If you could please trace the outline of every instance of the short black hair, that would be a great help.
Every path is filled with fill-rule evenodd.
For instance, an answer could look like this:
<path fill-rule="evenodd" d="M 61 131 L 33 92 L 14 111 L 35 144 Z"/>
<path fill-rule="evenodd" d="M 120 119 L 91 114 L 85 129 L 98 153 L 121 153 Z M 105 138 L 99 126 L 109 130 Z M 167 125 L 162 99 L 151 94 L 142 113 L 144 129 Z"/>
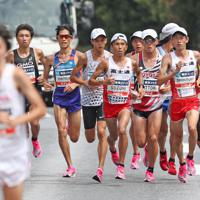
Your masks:
<path fill-rule="evenodd" d="M 161 46 L 165 44 L 171 40 L 172 36 L 172 35 L 167 36 L 169 37 L 164 38 L 164 39 L 159 41 L 159 45 Z"/>
<path fill-rule="evenodd" d="M 26 30 L 30 32 L 31 36 L 31 39 L 34 35 L 34 30 L 32 26 L 28 24 L 20 24 L 16 29 L 16 37 L 17 37 L 19 32 L 22 30 Z"/>
<path fill-rule="evenodd" d="M 72 35 L 73 37 L 74 31 L 73 27 L 71 27 L 71 26 L 67 24 L 62 24 L 64 25 L 58 25 L 56 29 L 55 28 L 56 32 L 56 36 L 58 36 L 60 31 L 64 30 L 68 30 L 71 36 Z"/>
<path fill-rule="evenodd" d="M 10 31 L 5 27 L 7 26 L 1 25 L 0 26 L 0 36 L 4 41 L 6 45 L 7 50 L 9 50 L 11 47 L 11 41 L 10 41 L 12 37 Z"/>

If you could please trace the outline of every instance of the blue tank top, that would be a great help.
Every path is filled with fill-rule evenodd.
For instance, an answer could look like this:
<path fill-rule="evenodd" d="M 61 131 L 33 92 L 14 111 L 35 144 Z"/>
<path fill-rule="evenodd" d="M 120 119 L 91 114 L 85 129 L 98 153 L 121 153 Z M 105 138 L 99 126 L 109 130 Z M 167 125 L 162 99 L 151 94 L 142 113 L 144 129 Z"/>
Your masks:
<path fill-rule="evenodd" d="M 59 58 L 59 52 L 56 53 L 54 58 L 54 62 L 53 66 L 55 83 L 56 83 L 56 87 L 53 96 L 53 103 L 62 107 L 66 107 L 71 106 L 76 104 L 80 104 L 80 89 L 79 87 L 75 88 L 72 92 L 64 92 L 64 89 L 67 84 L 71 83 L 70 78 L 72 71 L 76 65 L 75 62 L 74 58 L 76 53 L 76 50 L 73 49 L 71 53 L 70 58 L 67 62 L 63 63 L 60 63 Z M 76 75 L 80 77 L 80 73 Z"/>

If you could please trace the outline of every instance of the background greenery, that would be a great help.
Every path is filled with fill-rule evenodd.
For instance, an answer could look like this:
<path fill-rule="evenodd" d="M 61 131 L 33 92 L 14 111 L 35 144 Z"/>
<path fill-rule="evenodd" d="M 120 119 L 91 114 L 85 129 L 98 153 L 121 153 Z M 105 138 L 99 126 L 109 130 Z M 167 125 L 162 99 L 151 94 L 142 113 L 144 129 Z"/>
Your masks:
<path fill-rule="evenodd" d="M 92 19 L 92 25 L 91 29 L 87 30 L 83 27 L 79 26 L 79 31 L 80 45 L 88 45 L 90 32 L 93 28 L 98 27 L 104 28 L 107 33 L 109 39 L 114 33 L 119 32 L 125 33 L 127 35 L 128 39 L 132 33 L 138 30 L 143 30 L 147 28 L 153 28 L 159 33 L 161 29 L 165 24 L 170 22 L 174 22 L 185 28 L 188 32 L 190 39 L 189 48 L 196 49 L 200 49 L 200 18 L 199 14 L 200 10 L 200 0 L 93 0 L 95 7 L 95 13 Z"/>

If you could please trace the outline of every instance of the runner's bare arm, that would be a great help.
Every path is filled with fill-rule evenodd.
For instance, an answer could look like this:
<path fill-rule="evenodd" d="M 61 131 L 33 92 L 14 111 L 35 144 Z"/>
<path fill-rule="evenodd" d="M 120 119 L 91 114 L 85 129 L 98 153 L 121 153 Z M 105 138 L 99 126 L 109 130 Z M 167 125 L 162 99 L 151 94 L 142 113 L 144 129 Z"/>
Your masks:
<path fill-rule="evenodd" d="M 167 70 L 170 69 L 171 65 L 171 56 L 172 55 L 168 54 L 166 55 L 162 58 L 162 59 L 160 71 L 159 70 L 157 81 L 159 86 L 160 86 L 166 82 L 167 81 L 171 79 L 177 72 L 177 70 L 171 71 L 173 70 Z"/>
<path fill-rule="evenodd" d="M 46 58 L 44 65 L 44 69 L 43 80 L 44 87 L 46 91 L 50 91 L 53 87 L 49 82 L 48 84 L 48 79 L 49 73 L 54 61 L 54 55 L 51 55 L 47 57 Z"/>
<path fill-rule="evenodd" d="M 68 84 L 67 84 L 64 89 L 64 92 L 71 92 L 76 88 L 80 86 L 80 84 L 78 83 L 72 82 Z M 77 64 L 83 55 L 83 53 L 79 51 L 76 51 L 76 53 L 74 59 L 76 66 Z"/>
<path fill-rule="evenodd" d="M 97 78 L 100 74 L 105 73 L 107 72 L 108 68 L 108 61 L 104 59 L 97 67 L 95 71 L 89 80 L 89 85 L 93 86 L 97 86 L 106 84 L 110 84 L 108 83 L 112 80 L 109 80 L 109 78 L 102 80 L 97 80 Z"/>
<path fill-rule="evenodd" d="M 197 68 L 198 74 L 197 81 L 196 82 L 198 87 L 200 87 L 200 53 L 198 51 L 194 51 L 194 55 L 197 61 Z"/>
<path fill-rule="evenodd" d="M 15 69 L 14 78 L 17 87 L 28 100 L 33 107 L 35 108 L 28 113 L 26 113 L 20 116 L 9 118 L 8 125 L 12 127 L 16 126 L 19 124 L 26 123 L 36 119 L 38 119 L 44 116 L 46 112 L 46 108 L 42 99 L 34 87 L 31 83 L 29 79 L 21 69 L 17 68 Z"/>
<path fill-rule="evenodd" d="M 73 70 L 71 76 L 70 75 L 70 80 L 75 83 L 77 83 L 81 85 L 86 85 L 89 83 L 85 83 L 87 82 L 83 80 L 81 76 L 79 77 L 77 76 L 77 72 L 78 73 L 82 70 L 84 69 L 87 64 L 87 58 L 86 54 L 81 54 L 83 55 L 80 55 L 76 66 Z"/>
<path fill-rule="evenodd" d="M 36 54 L 37 65 L 40 61 L 42 64 L 44 69 L 46 60 L 47 59 L 44 55 L 43 51 L 40 49 L 34 49 L 34 50 Z M 37 78 L 39 82 L 39 83 L 43 83 L 43 74 L 42 74 Z"/>
<path fill-rule="evenodd" d="M 143 83 L 143 79 L 141 71 L 139 67 L 139 64 L 136 59 L 136 56 L 134 56 L 132 60 L 133 73 L 134 72 L 135 72 L 138 82 L 138 87 L 139 85 L 138 89 L 139 97 L 142 98 L 144 94 Z"/>
<path fill-rule="evenodd" d="M 6 58 L 6 62 L 13 64 L 14 62 L 14 52 L 11 50 L 7 52 Z"/>

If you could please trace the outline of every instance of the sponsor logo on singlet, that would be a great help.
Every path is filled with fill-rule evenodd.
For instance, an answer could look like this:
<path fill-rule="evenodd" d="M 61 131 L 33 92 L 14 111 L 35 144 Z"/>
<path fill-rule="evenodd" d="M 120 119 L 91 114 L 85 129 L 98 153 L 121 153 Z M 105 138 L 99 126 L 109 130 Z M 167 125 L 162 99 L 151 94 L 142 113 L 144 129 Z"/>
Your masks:
<path fill-rule="evenodd" d="M 20 62 L 17 64 L 17 68 L 18 67 L 22 68 L 25 73 L 27 74 L 30 79 L 32 83 L 36 83 L 35 69 L 33 59 L 32 57 L 29 57 L 27 62 Z"/>
<path fill-rule="evenodd" d="M 130 86 L 132 75 L 132 74 L 129 68 L 129 66 L 124 70 L 111 69 L 111 75 L 115 80 L 115 81 L 113 85 L 108 85 L 107 88 L 107 92 L 108 100 L 110 104 L 123 104 L 127 103 L 128 98 L 130 93 Z"/>

